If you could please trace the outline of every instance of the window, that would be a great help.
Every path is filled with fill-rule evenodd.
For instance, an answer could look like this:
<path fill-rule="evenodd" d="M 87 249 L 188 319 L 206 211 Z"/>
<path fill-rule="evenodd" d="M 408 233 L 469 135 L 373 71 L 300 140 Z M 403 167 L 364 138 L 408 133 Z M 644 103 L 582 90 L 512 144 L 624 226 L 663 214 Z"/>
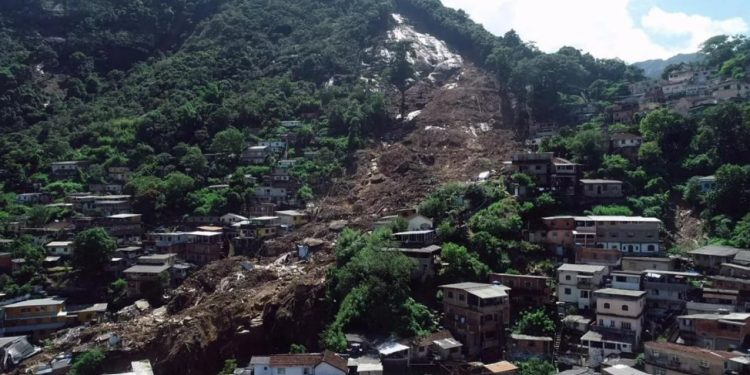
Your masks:
<path fill-rule="evenodd" d="M 459 293 L 458 298 L 460 301 L 464 301 L 465 299 L 465 295 L 463 293 Z"/>
<path fill-rule="evenodd" d="M 632 327 L 630 322 L 622 322 L 621 324 L 621 328 L 624 330 L 631 330 L 632 328 Z"/>
<path fill-rule="evenodd" d="M 277 374 L 280 375 L 284 375 L 286 374 L 285 369 L 286 368 L 278 368 L 277 370 Z"/>
<path fill-rule="evenodd" d="M 529 341 L 528 343 L 528 347 L 535 347 L 535 342 L 533 341 Z"/>
<path fill-rule="evenodd" d="M 447 297 L 450 299 L 453 299 L 453 293 L 452 291 L 448 291 L 447 293 Z"/>
<path fill-rule="evenodd" d="M 616 325 L 614 320 L 610 320 L 609 322 L 610 324 L 608 325 L 612 328 L 615 328 L 615 324 Z"/>
<path fill-rule="evenodd" d="M 571 276 L 570 275 L 566 275 L 565 278 L 565 280 L 569 281 L 571 280 Z"/>
<path fill-rule="evenodd" d="M 623 311 L 627 311 L 629 310 L 629 306 L 627 305 L 622 305 L 622 309 Z"/>
<path fill-rule="evenodd" d="M 303 375 L 309 375 L 310 373 L 310 372 L 308 368 L 304 368 L 303 371 Z"/>
<path fill-rule="evenodd" d="M 564 294 L 567 295 L 571 295 L 572 293 L 571 289 L 569 288 L 565 288 L 564 290 Z"/>
<path fill-rule="evenodd" d="M 580 291 L 580 297 L 583 298 L 589 298 L 589 292 L 587 291 Z"/>
<path fill-rule="evenodd" d="M 604 343 L 605 350 L 606 349 L 615 349 L 616 347 L 614 343 Z"/>
<path fill-rule="evenodd" d="M 610 303 L 604 303 L 603 306 L 605 309 L 609 309 L 610 307 Z"/>

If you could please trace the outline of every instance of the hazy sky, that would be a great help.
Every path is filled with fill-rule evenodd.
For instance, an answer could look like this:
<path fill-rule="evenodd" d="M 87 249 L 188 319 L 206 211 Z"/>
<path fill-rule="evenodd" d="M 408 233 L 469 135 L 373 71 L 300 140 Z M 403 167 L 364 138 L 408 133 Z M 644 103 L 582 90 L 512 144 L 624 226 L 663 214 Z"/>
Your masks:
<path fill-rule="evenodd" d="M 475 21 L 499 36 L 514 28 L 525 41 L 533 41 L 542 51 L 551 52 L 565 45 L 583 49 L 597 57 L 606 58 L 618 57 L 628 62 L 669 57 L 678 53 L 695 52 L 704 40 L 716 34 L 747 34 L 750 30 L 750 0 L 441 0 L 446 6 L 465 10 Z"/>

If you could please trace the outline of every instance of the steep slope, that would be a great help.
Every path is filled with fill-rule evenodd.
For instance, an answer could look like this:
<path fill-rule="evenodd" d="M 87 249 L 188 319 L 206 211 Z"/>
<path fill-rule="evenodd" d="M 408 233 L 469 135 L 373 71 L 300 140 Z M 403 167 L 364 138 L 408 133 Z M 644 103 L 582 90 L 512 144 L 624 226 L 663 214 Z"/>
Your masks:
<path fill-rule="evenodd" d="M 373 82 L 382 81 L 381 67 L 387 65 L 392 41 L 411 41 L 414 52 L 410 59 L 419 75 L 407 93 L 408 120 L 393 127 L 385 126 L 372 134 L 352 160 L 346 175 L 332 180 L 332 188 L 317 205 L 319 214 L 315 222 L 267 245 L 283 252 L 307 236 L 334 242 L 337 234 L 327 229 L 332 219 L 345 219 L 354 225 L 368 228 L 372 215 L 414 205 L 431 190 L 446 182 L 466 180 L 485 170 L 497 169 L 510 152 L 518 147 L 509 130 L 504 129 L 500 92 L 491 76 L 476 66 L 443 41 L 414 27 L 408 18 L 389 12 L 387 27 L 362 51 L 370 51 L 371 57 L 366 68 L 356 73 Z M 247 259 L 235 258 L 215 263 L 197 273 L 178 289 L 167 307 L 130 320 L 73 331 L 55 342 L 53 348 L 37 359 L 44 360 L 54 353 L 65 350 L 82 350 L 103 344 L 101 338 L 112 332 L 122 339 L 123 347 L 110 353 L 110 364 L 115 368 L 131 359 L 150 358 L 160 373 L 215 374 L 226 358 L 238 358 L 242 364 L 252 355 L 287 350 L 291 343 L 303 344 L 311 350 L 318 346 L 318 337 L 331 315 L 325 299 L 325 277 L 332 258 L 329 250 L 319 253 L 310 264 L 287 265 L 269 260 L 252 271 L 244 271 L 240 264 Z M 155 69 L 172 71 L 175 59 L 204 58 L 198 51 L 200 42 L 189 39 L 184 45 L 191 53 L 181 52 L 156 64 Z M 350 80 L 346 75 L 332 74 L 325 84 L 334 87 Z M 398 102 L 398 92 L 379 84 L 389 101 Z M 146 72 L 138 68 L 128 80 L 144 79 Z M 227 71 L 211 75 L 234 77 L 240 73 Z M 161 104 L 150 104 L 141 97 L 143 108 Z M 113 97 L 131 93 L 108 93 Z M 388 112 L 397 113 L 395 104 Z M 261 116 L 280 116 L 276 113 Z"/>

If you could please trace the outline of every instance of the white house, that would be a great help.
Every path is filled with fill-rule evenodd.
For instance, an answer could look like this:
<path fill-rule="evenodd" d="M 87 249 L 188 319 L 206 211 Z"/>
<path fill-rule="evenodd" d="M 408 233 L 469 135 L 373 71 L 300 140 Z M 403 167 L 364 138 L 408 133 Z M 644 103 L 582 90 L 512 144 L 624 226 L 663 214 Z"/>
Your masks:
<path fill-rule="evenodd" d="M 344 375 L 348 374 L 347 360 L 330 351 L 322 353 L 300 354 L 282 354 L 267 356 L 255 356 L 251 358 L 249 367 L 254 375 Z"/>
<path fill-rule="evenodd" d="M 54 241 L 45 245 L 46 248 L 49 255 L 62 256 L 72 256 L 73 252 L 74 252 L 73 247 L 73 241 Z"/>
<path fill-rule="evenodd" d="M 592 292 L 600 288 L 603 284 L 603 277 L 608 274 L 608 267 L 599 265 L 564 264 L 558 268 L 558 297 L 559 301 L 574 305 L 578 308 L 586 310 L 592 308 L 593 298 Z"/>

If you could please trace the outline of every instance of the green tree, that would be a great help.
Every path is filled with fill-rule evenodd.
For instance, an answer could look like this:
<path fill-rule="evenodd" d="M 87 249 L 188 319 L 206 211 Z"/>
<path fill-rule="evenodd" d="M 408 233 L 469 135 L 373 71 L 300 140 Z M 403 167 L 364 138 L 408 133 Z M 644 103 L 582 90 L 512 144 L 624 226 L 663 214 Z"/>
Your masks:
<path fill-rule="evenodd" d="M 522 313 L 516 325 L 515 330 L 517 333 L 534 336 L 547 336 L 549 337 L 554 336 L 556 330 L 556 326 L 554 322 L 543 309 L 536 309 L 538 310 L 533 310 Z"/>
<path fill-rule="evenodd" d="M 451 243 L 447 243 L 443 245 L 441 253 L 441 258 L 447 265 L 441 269 L 441 276 L 447 282 L 470 281 L 480 281 L 484 280 L 489 272 L 489 267 L 480 261 L 475 254 L 469 252 L 465 247 Z"/>
<path fill-rule="evenodd" d="M 628 206 L 614 205 L 604 206 L 599 204 L 598 206 L 594 206 L 590 212 L 591 215 L 612 216 L 632 216 L 633 212 Z"/>
<path fill-rule="evenodd" d="M 236 359 L 226 359 L 224 363 L 224 366 L 219 375 L 233 375 L 238 366 L 237 361 Z"/>
<path fill-rule="evenodd" d="M 106 357 L 102 350 L 94 349 L 85 352 L 76 358 L 73 363 L 69 372 L 70 375 L 98 375 L 102 373 L 102 366 Z"/>
<path fill-rule="evenodd" d="M 113 254 L 117 246 L 115 242 L 103 228 L 91 228 L 80 233 L 74 238 L 73 245 L 74 251 L 72 257 L 72 262 L 75 267 L 85 273 L 91 274 L 101 272 L 105 266 L 109 263 Z"/>
<path fill-rule="evenodd" d="M 180 166 L 191 175 L 205 176 L 208 171 L 208 162 L 202 152 L 200 148 L 196 147 L 189 147 L 186 153 L 180 160 Z"/>
<path fill-rule="evenodd" d="M 289 353 L 296 354 L 308 353 L 307 352 L 307 350 L 305 346 L 300 344 L 296 344 L 292 343 L 290 347 Z"/>
<path fill-rule="evenodd" d="M 244 136 L 241 131 L 233 127 L 230 127 L 217 133 L 214 137 L 210 146 L 210 150 L 215 153 L 219 153 L 239 155 L 242 153 L 245 143 Z"/>
<path fill-rule="evenodd" d="M 508 237 L 513 238 L 518 237 L 519 232 L 522 227 L 523 223 L 519 214 L 520 208 L 517 201 L 511 197 L 507 197 L 493 204 L 487 208 L 478 212 L 471 217 L 469 221 L 469 227 L 474 233 L 482 232 L 486 232 L 498 238 L 504 238 Z"/>
<path fill-rule="evenodd" d="M 538 359 L 533 359 L 525 361 L 516 363 L 519 369 L 519 375 L 551 375 L 557 373 L 557 369 L 555 367 L 551 362 Z"/>
<path fill-rule="evenodd" d="M 750 249 L 750 213 L 748 213 L 738 222 L 734 229 L 732 233 L 732 237 L 730 241 L 731 245 L 739 248 Z"/>

